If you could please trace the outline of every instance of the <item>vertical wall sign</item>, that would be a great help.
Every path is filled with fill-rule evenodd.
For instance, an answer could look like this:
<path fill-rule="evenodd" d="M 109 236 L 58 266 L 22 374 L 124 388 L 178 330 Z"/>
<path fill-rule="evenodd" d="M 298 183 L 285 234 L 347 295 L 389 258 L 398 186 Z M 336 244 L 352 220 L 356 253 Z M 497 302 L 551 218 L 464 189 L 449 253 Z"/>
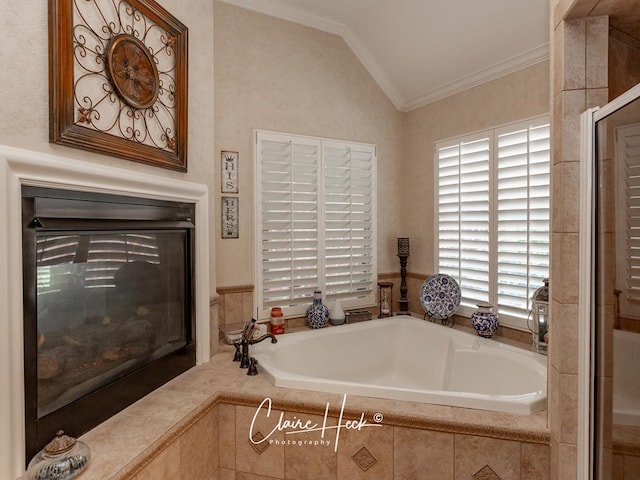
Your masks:
<path fill-rule="evenodd" d="M 230 151 L 221 151 L 221 187 L 222 193 L 239 193 L 238 184 L 238 152 Z"/>
<path fill-rule="evenodd" d="M 222 222 L 222 238 L 239 238 L 239 224 L 238 220 L 239 206 L 239 197 L 222 197 L 222 208 L 221 212 Z"/>
<path fill-rule="evenodd" d="M 154 0 L 49 0 L 50 142 L 97 152 L 179 171 L 187 171 L 187 81 L 188 29 Z"/>

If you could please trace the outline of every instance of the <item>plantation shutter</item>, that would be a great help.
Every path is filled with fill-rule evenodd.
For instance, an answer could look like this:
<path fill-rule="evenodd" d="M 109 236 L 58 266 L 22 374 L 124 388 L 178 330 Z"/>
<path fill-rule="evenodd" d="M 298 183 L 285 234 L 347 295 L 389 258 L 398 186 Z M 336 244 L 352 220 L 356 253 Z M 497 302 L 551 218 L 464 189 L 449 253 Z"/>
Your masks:
<path fill-rule="evenodd" d="M 439 272 L 453 276 L 460 284 L 462 296 L 461 305 L 475 308 L 476 303 L 489 301 L 489 183 L 489 156 L 490 140 L 488 136 L 483 135 L 478 138 L 473 138 L 447 145 L 443 145 L 438 148 L 438 258 Z"/>
<path fill-rule="evenodd" d="M 258 171 L 260 202 L 257 214 L 257 223 L 261 228 L 259 242 L 261 250 L 261 261 L 258 284 L 261 290 L 262 310 L 268 310 L 274 306 L 290 309 L 308 304 L 318 283 L 320 268 L 318 219 L 320 206 L 319 170 L 320 140 L 258 132 Z"/>
<path fill-rule="evenodd" d="M 303 315 L 312 300 L 314 289 L 321 289 L 326 303 L 339 299 L 343 308 L 374 305 L 375 301 L 375 158 L 375 146 L 267 132 L 256 132 L 256 234 L 259 247 L 256 260 L 256 291 L 260 318 L 268 317 L 271 306 L 281 307 L 286 316 Z"/>
<path fill-rule="evenodd" d="M 475 310 L 477 303 L 486 302 L 493 306 L 503 324 L 525 328 L 530 306 L 530 297 L 548 275 L 549 267 L 550 128 L 546 119 L 537 120 L 436 143 L 437 182 L 437 272 L 453 276 L 460 283 L 462 295 L 460 313 L 468 315 Z"/>
<path fill-rule="evenodd" d="M 530 299 L 534 291 L 543 285 L 543 279 L 549 275 L 549 228 L 550 212 L 549 208 L 550 184 L 550 125 L 530 126 L 515 130 L 511 126 L 505 133 L 497 132 L 497 313 L 527 319 L 530 306 Z"/>
<path fill-rule="evenodd" d="M 325 262 L 325 291 L 327 301 L 339 300 L 343 306 L 371 304 L 375 301 L 373 257 L 374 249 L 374 234 L 375 214 L 373 200 L 374 177 L 373 173 L 375 150 L 373 146 L 324 140 L 323 145 L 323 155 Z"/>
<path fill-rule="evenodd" d="M 640 150 L 640 125 L 632 125 L 618 128 L 616 132 L 616 153 L 618 169 L 618 203 L 616 223 L 617 248 L 627 255 L 617 255 L 617 288 L 622 292 L 620 298 L 620 312 L 624 317 L 640 319 Z"/>

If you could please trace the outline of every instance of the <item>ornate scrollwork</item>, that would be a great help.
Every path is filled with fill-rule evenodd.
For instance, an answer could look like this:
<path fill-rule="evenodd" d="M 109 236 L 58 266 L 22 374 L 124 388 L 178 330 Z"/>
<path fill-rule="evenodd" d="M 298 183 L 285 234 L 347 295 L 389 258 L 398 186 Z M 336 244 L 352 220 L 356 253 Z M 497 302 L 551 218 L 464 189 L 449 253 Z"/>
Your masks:
<path fill-rule="evenodd" d="M 175 153 L 177 148 L 176 131 L 176 38 L 126 1 L 73 0 L 73 61 L 74 123 L 96 131 Z"/>

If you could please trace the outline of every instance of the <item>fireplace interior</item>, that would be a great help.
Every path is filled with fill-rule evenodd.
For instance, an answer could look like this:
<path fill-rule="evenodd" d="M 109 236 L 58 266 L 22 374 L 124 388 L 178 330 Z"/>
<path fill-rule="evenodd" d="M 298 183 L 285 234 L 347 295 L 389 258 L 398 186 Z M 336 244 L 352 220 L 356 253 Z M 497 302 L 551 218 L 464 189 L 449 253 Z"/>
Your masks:
<path fill-rule="evenodd" d="M 25 389 L 25 424 L 27 461 L 62 429 L 69 435 L 78 436 L 186 370 L 195 365 L 194 252 L 195 206 L 191 204 L 93 193 L 68 191 L 25 186 L 22 190 Z"/>

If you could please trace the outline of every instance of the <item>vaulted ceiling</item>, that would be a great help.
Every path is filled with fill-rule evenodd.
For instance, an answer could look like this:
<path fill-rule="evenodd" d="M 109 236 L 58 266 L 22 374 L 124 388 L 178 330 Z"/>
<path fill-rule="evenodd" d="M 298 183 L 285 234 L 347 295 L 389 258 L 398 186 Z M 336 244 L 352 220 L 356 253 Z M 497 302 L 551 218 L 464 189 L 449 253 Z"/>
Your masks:
<path fill-rule="evenodd" d="M 491 80 L 549 58 L 549 0 L 223 0 L 233 4 L 330 32 L 341 36 L 396 106 L 401 110 L 407 111 Z"/>

